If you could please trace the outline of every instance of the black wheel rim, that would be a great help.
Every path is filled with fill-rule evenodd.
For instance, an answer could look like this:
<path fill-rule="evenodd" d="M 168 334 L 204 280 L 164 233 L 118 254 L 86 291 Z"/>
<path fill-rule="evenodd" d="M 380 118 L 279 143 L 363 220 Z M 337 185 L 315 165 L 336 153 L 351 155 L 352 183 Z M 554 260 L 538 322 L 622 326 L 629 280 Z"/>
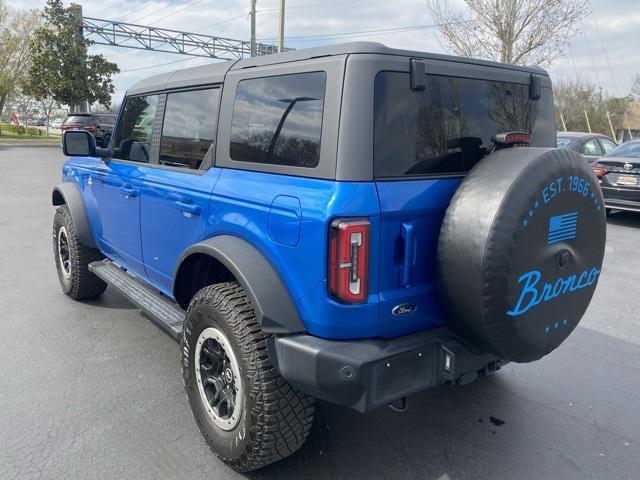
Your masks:
<path fill-rule="evenodd" d="M 240 417 L 241 407 L 242 386 L 237 362 L 228 340 L 220 330 L 213 328 L 208 328 L 201 333 L 198 339 L 195 358 L 196 374 L 201 400 L 211 420 L 218 426 L 224 430 L 232 430 L 237 424 Z"/>
<path fill-rule="evenodd" d="M 58 255 L 59 259 L 60 267 L 65 278 L 70 278 L 70 258 L 71 258 L 68 238 L 66 229 L 63 225 L 60 229 L 58 233 Z"/>

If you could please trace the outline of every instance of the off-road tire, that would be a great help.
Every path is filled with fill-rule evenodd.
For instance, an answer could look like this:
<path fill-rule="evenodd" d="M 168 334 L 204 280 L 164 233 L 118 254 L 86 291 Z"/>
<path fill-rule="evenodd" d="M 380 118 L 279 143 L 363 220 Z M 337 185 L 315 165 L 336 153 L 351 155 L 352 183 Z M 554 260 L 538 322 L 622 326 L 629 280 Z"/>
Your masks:
<path fill-rule="evenodd" d="M 296 452 L 304 444 L 312 425 L 314 414 L 314 399 L 293 388 L 275 371 L 268 358 L 266 346 L 267 335 L 261 331 L 251 304 L 241 286 L 236 282 L 227 282 L 205 287 L 196 293 L 189 306 L 181 343 L 182 365 L 184 384 L 195 420 L 212 451 L 223 461 L 237 471 L 244 472 L 257 469 L 282 459 Z M 241 416 L 236 427 L 226 431 L 216 425 L 208 415 L 197 384 L 195 350 L 200 335 L 206 328 L 217 328 L 227 338 L 238 364 L 243 390 L 242 398 L 235 401 L 242 404 Z"/>
<path fill-rule="evenodd" d="M 75 300 L 87 299 L 97 297 L 105 291 L 107 284 L 88 270 L 88 266 L 91 262 L 98 261 L 104 258 L 100 251 L 86 246 L 79 241 L 70 211 L 65 204 L 56 209 L 53 224 L 53 246 L 56 268 L 61 287 L 64 293 Z M 69 273 L 65 274 L 59 253 L 59 236 L 61 231 L 66 232 L 69 255 Z"/>

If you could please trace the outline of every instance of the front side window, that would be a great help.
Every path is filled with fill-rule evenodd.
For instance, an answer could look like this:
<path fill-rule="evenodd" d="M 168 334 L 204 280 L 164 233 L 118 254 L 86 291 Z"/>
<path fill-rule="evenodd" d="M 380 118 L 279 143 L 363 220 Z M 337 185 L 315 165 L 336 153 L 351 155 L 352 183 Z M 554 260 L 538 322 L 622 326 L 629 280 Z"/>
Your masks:
<path fill-rule="evenodd" d="M 409 73 L 391 72 L 379 72 L 375 80 L 374 119 L 374 172 L 376 177 L 398 177 L 422 175 L 445 175 L 465 173 L 490 152 L 494 145 L 492 138 L 500 133 L 524 132 L 529 134 L 531 146 L 554 147 L 556 143 L 552 95 L 549 89 L 543 88 L 543 97 L 536 101 L 529 99 L 529 84 L 523 84 L 433 75 L 426 75 L 426 88 L 422 91 L 411 91 Z"/>
<path fill-rule="evenodd" d="M 159 154 L 159 163 L 163 165 L 198 169 L 207 155 L 214 147 L 219 99 L 219 88 L 171 93 L 167 95 Z"/>
<path fill-rule="evenodd" d="M 113 154 L 114 158 L 139 162 L 148 163 L 150 159 L 150 152 L 154 121 L 158 100 L 158 95 L 149 95 L 147 96 L 137 96 L 127 98 L 117 126 L 114 143 L 114 150 Z"/>
<path fill-rule="evenodd" d="M 312 168 L 318 165 L 320 153 L 320 144 L 326 77 L 325 72 L 312 72 L 244 80 L 240 81 L 237 88 L 232 121 L 230 155 L 232 160 L 259 163 Z"/>

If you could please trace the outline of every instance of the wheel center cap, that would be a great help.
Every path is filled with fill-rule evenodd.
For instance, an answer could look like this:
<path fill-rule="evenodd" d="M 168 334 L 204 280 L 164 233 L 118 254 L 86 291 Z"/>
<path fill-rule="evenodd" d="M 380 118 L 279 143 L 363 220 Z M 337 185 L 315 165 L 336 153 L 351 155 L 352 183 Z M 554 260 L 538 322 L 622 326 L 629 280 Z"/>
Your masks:
<path fill-rule="evenodd" d="M 565 250 L 566 251 L 561 252 L 557 259 L 557 265 L 559 269 L 563 270 L 569 265 L 571 258 L 571 254 L 569 251 Z"/>
<path fill-rule="evenodd" d="M 233 380 L 233 374 L 230 368 L 226 368 L 224 372 L 224 378 L 227 383 L 231 383 Z"/>

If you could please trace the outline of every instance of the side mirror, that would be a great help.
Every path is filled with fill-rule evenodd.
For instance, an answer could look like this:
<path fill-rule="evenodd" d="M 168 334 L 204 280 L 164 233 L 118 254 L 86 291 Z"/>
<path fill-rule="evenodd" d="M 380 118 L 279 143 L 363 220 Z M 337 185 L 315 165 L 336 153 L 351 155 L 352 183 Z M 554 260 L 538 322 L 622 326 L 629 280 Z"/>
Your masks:
<path fill-rule="evenodd" d="M 63 153 L 67 156 L 96 156 L 96 142 L 95 137 L 91 133 L 84 130 L 68 130 L 63 133 L 62 141 Z"/>

